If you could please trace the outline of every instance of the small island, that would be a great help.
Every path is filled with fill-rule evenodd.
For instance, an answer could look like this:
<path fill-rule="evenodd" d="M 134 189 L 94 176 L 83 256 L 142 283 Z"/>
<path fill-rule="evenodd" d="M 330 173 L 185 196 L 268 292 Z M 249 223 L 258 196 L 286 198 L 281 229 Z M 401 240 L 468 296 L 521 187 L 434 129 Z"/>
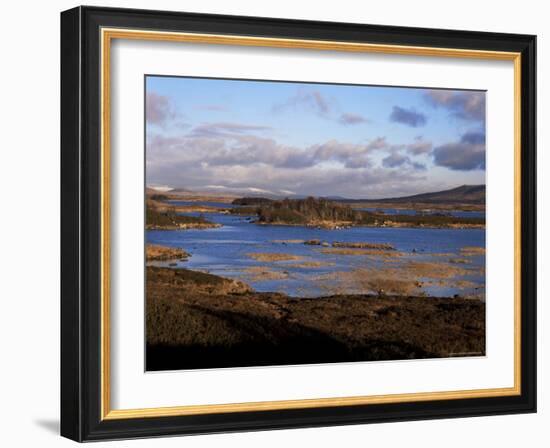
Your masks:
<path fill-rule="evenodd" d="M 204 229 L 221 227 L 221 224 L 213 223 L 209 221 L 202 216 L 193 216 L 181 214 L 177 212 L 176 208 L 156 200 L 148 200 L 146 203 L 146 230 L 174 230 L 197 229 Z"/>
<path fill-rule="evenodd" d="M 415 227 L 438 228 L 485 228 L 485 218 L 477 217 L 459 217 L 444 213 L 420 214 L 389 214 L 355 209 L 348 205 L 322 198 L 309 197 L 304 199 L 269 200 L 265 198 L 242 198 L 232 203 L 241 205 L 230 210 L 230 213 L 244 215 L 257 215 L 256 224 L 271 225 L 288 225 L 314 227 L 329 229 L 336 229 L 357 226 L 382 227 Z"/>

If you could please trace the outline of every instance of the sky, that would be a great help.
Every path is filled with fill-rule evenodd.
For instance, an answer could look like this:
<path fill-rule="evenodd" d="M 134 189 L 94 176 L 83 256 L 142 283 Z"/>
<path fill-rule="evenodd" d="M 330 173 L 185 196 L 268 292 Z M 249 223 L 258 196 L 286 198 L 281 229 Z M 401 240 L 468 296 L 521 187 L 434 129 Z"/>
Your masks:
<path fill-rule="evenodd" d="M 267 194 L 280 196 L 303 195 L 356 198 L 377 198 L 403 196 L 452 188 L 465 184 L 485 184 L 485 92 L 473 91 L 355 85 L 147 76 L 145 93 L 146 147 L 146 182 L 148 186 L 182 188 L 191 190 Z"/>

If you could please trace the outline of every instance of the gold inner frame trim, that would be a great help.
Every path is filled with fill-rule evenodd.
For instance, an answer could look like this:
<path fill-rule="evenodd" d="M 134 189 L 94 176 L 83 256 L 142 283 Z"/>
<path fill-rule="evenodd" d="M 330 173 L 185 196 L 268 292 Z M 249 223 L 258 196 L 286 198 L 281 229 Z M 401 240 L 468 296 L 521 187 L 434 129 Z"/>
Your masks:
<path fill-rule="evenodd" d="M 101 419 L 105 420 L 259 411 L 392 403 L 511 396 L 521 394 L 521 155 L 521 53 L 448 48 L 410 46 L 298 39 L 287 39 L 207 34 L 150 31 L 131 29 L 101 28 L 101 35 L 101 222 L 101 362 Z M 514 387 L 499 388 L 343 397 L 253 402 L 130 409 L 111 409 L 110 368 L 110 151 L 110 48 L 113 39 L 120 39 L 263 47 L 368 53 L 375 53 L 433 57 L 447 57 L 514 61 L 514 257 Z"/>

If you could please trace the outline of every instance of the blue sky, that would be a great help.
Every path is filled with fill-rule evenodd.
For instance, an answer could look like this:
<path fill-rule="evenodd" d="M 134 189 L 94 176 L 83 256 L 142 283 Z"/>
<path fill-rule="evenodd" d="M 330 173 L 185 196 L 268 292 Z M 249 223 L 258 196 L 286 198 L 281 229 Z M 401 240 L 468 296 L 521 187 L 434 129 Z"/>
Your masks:
<path fill-rule="evenodd" d="M 485 184 L 485 92 L 368 86 L 361 86 L 147 76 L 146 81 L 146 156 L 148 185 L 164 185 L 201 191 L 246 190 L 284 195 L 289 194 L 358 197 L 371 198 L 412 194 L 470 184 Z"/>

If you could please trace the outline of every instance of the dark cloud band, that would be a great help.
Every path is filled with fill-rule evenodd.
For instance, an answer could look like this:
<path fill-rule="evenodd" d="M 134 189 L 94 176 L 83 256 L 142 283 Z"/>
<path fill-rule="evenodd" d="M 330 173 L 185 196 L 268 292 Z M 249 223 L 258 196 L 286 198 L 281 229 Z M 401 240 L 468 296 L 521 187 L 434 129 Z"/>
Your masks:
<path fill-rule="evenodd" d="M 449 143 L 435 148 L 433 152 L 433 158 L 436 165 L 459 171 L 485 170 L 486 166 L 486 157 L 485 134 L 482 132 L 476 132 L 475 131 L 465 133 L 458 142 Z"/>
<path fill-rule="evenodd" d="M 427 119 L 425 115 L 412 109 L 406 109 L 398 106 L 394 106 L 391 113 L 390 117 L 390 121 L 407 125 L 413 127 L 418 127 L 423 126 L 427 123 Z"/>

